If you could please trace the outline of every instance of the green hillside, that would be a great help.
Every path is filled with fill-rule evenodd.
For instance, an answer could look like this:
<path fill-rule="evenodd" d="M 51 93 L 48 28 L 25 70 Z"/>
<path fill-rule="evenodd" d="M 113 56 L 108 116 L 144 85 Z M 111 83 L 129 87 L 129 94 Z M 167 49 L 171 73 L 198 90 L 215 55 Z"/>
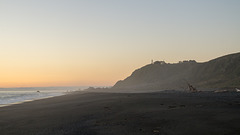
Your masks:
<path fill-rule="evenodd" d="M 180 62 L 175 64 L 170 64 L 160 61 L 155 62 L 152 64 L 147 65 L 141 68 L 134 71 L 131 75 L 125 79 L 116 83 L 113 87 L 113 89 L 153 89 L 151 90 L 161 89 L 165 90 L 172 89 L 177 89 L 182 90 L 187 89 L 187 82 L 202 90 L 213 89 L 229 89 L 240 88 L 240 53 L 235 53 L 214 59 L 207 62 L 202 63 L 198 63 L 192 60 Z"/>

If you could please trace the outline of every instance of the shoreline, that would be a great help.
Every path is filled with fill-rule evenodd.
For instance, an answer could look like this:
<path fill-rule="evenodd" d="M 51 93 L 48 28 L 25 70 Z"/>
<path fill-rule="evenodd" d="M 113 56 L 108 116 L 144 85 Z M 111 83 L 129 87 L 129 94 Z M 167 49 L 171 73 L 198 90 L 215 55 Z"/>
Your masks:
<path fill-rule="evenodd" d="M 160 134 L 175 135 L 176 133 L 180 135 L 201 134 L 213 135 L 236 134 L 240 134 L 240 115 L 240 93 L 218 93 L 208 92 L 196 93 L 174 92 L 161 92 L 139 93 L 115 93 L 93 92 L 75 92 L 70 94 L 49 98 L 37 100 L 0 108 L 0 134 L 26 135 L 30 134 L 47 135 L 61 135 L 68 134 L 73 135 L 77 134 L 94 135 L 109 135 L 111 134 L 120 135 L 124 134 L 129 135 L 145 135 Z"/>
<path fill-rule="evenodd" d="M 21 101 L 14 102 L 6 104 L 0 104 L 0 108 L 3 107 L 15 105 L 24 103 L 28 102 L 32 102 L 37 100 L 41 100 L 45 99 L 50 98 L 61 96 L 63 96 L 71 93 L 73 92 L 56 92 L 59 94 L 55 95 L 50 95 L 42 97 L 38 97 L 29 99 L 25 99 Z M 30 92 L 35 92 L 33 91 L 27 91 Z M 52 93 L 57 93 L 55 92 L 49 92 Z M 4 91 L 1 91 L 1 92 L 5 92 Z M 7 92 L 9 91 L 5 91 L 6 92 Z"/>
<path fill-rule="evenodd" d="M 28 102 L 34 102 L 32 101 L 42 100 L 55 97 L 62 96 L 66 95 L 67 94 L 63 94 L 61 95 L 51 96 L 38 98 L 30 100 L 26 100 L 18 102 L 11 103 L 7 104 L 0 104 L 0 108 L 3 107 L 11 106 L 20 104 Z"/>

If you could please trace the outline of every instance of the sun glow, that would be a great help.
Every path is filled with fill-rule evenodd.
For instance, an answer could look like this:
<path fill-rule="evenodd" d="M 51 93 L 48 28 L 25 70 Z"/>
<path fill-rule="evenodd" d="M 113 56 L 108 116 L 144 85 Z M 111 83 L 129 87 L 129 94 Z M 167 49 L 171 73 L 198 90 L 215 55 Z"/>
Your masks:
<path fill-rule="evenodd" d="M 145 1 L 138 2 L 120 1 L 116 2 L 96 1 L 94 3 L 86 1 L 60 1 L 56 2 L 43 0 L 41 1 L 26 1 L 24 0 L 20 2 L 0 1 L 0 17 L 5 19 L 0 20 L 0 60 L 1 64 L 0 71 L 0 87 L 53 86 L 100 85 L 112 85 L 119 80 L 123 79 L 130 75 L 134 70 L 151 62 L 151 59 L 158 60 L 163 60 L 167 62 L 177 62 L 183 60 L 194 59 L 199 62 L 204 62 L 216 57 L 235 52 L 240 51 L 239 40 L 240 23 L 238 2 L 213 2 L 207 3 L 203 1 L 195 2 L 182 2 L 153 1 L 149 2 Z"/>

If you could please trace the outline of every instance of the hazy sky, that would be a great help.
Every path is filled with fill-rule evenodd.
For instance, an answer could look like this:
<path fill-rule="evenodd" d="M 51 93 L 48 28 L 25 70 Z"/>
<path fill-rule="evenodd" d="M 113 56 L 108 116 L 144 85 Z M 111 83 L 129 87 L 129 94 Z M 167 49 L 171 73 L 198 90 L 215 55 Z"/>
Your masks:
<path fill-rule="evenodd" d="M 118 80 L 123 79 L 131 74 L 135 69 L 150 63 L 151 59 L 156 60 L 163 60 L 167 62 L 177 62 L 181 60 L 195 59 L 196 61 L 203 62 L 223 55 L 240 51 L 240 0 L 117 0 L 28 0 L 0 0 L 0 87 L 53 86 L 108 85 L 112 85 Z"/>

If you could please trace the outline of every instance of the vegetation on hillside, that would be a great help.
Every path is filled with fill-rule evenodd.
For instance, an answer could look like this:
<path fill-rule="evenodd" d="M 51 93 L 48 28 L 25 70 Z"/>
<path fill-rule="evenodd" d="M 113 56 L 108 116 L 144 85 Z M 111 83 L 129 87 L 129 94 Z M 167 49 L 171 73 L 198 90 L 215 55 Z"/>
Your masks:
<path fill-rule="evenodd" d="M 170 89 L 177 89 L 182 90 L 187 88 L 187 83 L 190 83 L 199 89 L 207 90 L 208 89 L 231 89 L 240 88 L 240 53 L 235 53 L 214 59 L 207 62 L 202 63 L 198 63 L 194 60 L 184 61 L 178 63 L 170 64 L 163 61 L 157 61 L 153 63 L 136 70 L 128 77 L 122 81 L 118 81 L 113 87 L 115 89 L 165 89 L 163 90 Z"/>

